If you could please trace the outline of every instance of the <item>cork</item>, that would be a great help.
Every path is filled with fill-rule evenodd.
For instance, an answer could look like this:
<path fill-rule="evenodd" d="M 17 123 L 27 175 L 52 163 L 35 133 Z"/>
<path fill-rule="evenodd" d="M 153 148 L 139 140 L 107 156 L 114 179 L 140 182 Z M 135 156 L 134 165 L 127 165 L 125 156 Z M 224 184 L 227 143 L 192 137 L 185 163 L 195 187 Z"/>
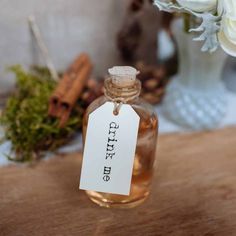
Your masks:
<path fill-rule="evenodd" d="M 108 71 L 111 78 L 112 79 L 112 83 L 120 87 L 131 86 L 135 84 L 135 82 L 137 74 L 139 74 L 139 70 L 138 72 L 135 68 L 128 66 L 117 66 L 110 68 Z"/>

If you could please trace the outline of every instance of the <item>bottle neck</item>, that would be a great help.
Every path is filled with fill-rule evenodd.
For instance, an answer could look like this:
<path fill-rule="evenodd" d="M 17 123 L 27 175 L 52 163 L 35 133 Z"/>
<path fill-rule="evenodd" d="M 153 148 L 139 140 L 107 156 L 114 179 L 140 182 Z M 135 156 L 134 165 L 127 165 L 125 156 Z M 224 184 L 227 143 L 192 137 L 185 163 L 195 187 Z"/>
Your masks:
<path fill-rule="evenodd" d="M 107 78 L 104 83 L 105 90 L 104 93 L 107 98 L 112 101 L 117 102 L 127 103 L 139 97 L 141 90 L 141 83 L 140 81 L 136 79 L 132 85 L 126 85 L 124 86 L 115 84 L 112 80 L 111 78 Z"/>

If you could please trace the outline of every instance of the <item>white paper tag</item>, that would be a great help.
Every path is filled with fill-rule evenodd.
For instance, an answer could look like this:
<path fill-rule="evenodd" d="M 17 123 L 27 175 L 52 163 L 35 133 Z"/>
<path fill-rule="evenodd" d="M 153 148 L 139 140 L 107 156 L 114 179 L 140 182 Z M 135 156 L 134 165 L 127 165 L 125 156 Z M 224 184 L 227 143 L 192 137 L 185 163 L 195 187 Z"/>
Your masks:
<path fill-rule="evenodd" d="M 107 102 L 89 115 L 88 125 L 87 130 L 83 156 L 83 159 L 80 182 L 80 189 L 109 193 L 125 195 L 129 195 L 132 175 L 133 166 L 140 118 L 130 105 L 124 104 L 121 107 L 118 115 L 117 116 L 113 114 L 114 107 L 114 103 L 110 102 Z"/>

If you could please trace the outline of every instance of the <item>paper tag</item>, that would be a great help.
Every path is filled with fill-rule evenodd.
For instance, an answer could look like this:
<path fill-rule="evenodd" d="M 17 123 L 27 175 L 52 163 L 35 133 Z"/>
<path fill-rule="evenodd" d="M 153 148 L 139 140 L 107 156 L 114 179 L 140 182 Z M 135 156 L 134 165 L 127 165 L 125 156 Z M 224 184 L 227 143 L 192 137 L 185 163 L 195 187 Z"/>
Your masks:
<path fill-rule="evenodd" d="M 110 102 L 107 102 L 89 115 L 88 125 L 87 130 L 83 156 L 80 184 L 80 189 L 116 194 L 129 195 L 132 175 L 133 166 L 140 118 L 130 105 L 124 104 L 121 107 L 117 116 L 113 114 L 114 107 L 114 103 Z"/>

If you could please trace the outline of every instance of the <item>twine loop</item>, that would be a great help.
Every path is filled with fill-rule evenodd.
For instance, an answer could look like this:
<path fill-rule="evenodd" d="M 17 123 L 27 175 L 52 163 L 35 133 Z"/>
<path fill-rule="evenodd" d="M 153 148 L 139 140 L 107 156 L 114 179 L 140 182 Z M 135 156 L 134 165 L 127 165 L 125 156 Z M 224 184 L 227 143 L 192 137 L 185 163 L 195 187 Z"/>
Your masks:
<path fill-rule="evenodd" d="M 124 98 L 125 97 L 122 97 L 112 98 L 106 90 L 105 89 L 104 94 L 106 98 L 114 103 L 114 107 L 113 112 L 114 115 L 118 115 L 122 105 L 127 103 L 132 100 L 138 97 L 139 95 L 139 93 L 136 94 L 132 96 Z"/>
<path fill-rule="evenodd" d="M 105 85 L 105 89 L 104 94 L 106 98 L 114 103 L 114 108 L 113 113 L 114 115 L 118 115 L 121 108 L 123 104 L 125 104 L 132 100 L 133 100 L 139 96 L 141 89 L 141 84 L 139 80 L 137 80 L 134 82 L 136 83 L 131 86 L 126 87 L 118 86 L 113 84 L 111 79 L 109 77 L 107 80 L 106 78 L 104 85 Z"/>

